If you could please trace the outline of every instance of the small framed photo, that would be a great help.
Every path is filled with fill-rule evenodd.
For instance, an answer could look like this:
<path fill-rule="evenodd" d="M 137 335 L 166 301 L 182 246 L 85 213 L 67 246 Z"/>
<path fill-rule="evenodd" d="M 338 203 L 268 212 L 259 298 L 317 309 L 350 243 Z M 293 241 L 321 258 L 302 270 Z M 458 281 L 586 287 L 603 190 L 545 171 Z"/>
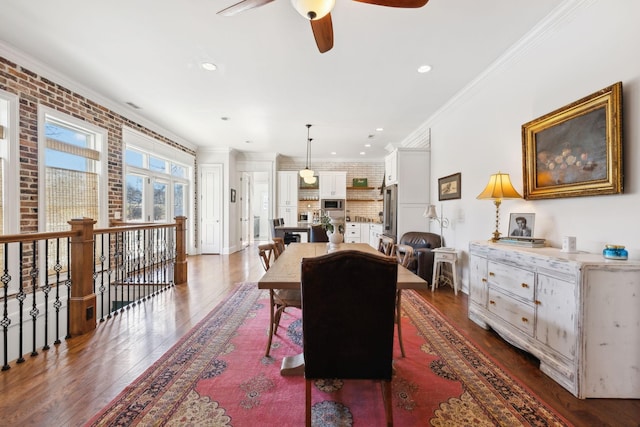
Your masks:
<path fill-rule="evenodd" d="M 230 201 L 231 203 L 235 203 L 236 201 L 236 190 L 232 188 L 231 187 L 230 194 Z"/>
<path fill-rule="evenodd" d="M 533 237 L 535 221 L 535 213 L 511 213 L 509 222 L 508 237 Z"/>
<path fill-rule="evenodd" d="M 447 176 L 438 179 L 438 201 L 457 199 L 461 199 L 461 173 L 458 173 Z"/>

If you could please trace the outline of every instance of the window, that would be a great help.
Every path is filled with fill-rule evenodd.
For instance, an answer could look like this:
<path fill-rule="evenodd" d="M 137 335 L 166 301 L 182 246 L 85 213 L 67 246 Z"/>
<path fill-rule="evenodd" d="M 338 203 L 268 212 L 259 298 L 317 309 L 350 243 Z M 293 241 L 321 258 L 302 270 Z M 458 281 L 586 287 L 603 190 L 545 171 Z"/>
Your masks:
<path fill-rule="evenodd" d="M 125 181 L 124 222 L 172 222 L 176 216 L 187 216 L 188 193 L 191 183 L 191 168 L 188 164 L 193 162 L 193 157 L 181 151 L 172 148 L 135 131 L 125 128 L 123 132 L 123 137 L 125 144 Z"/>
<path fill-rule="evenodd" d="M 73 218 L 85 217 L 95 219 L 99 224 L 106 225 L 106 189 L 104 167 L 106 161 L 102 158 L 105 151 L 102 144 L 106 141 L 106 131 L 84 122 L 51 110 L 41 107 L 40 158 L 40 167 L 43 184 L 40 188 L 42 194 L 40 198 L 41 228 L 45 231 L 60 231 L 69 229 L 68 221 Z"/>

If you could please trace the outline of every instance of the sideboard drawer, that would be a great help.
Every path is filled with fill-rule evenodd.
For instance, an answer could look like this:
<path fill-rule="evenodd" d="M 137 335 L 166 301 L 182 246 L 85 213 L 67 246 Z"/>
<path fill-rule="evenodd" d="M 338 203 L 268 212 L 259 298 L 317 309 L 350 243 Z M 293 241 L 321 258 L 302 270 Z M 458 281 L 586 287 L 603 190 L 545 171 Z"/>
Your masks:
<path fill-rule="evenodd" d="M 534 298 L 534 283 L 535 277 L 534 272 L 527 270 L 496 262 L 490 261 L 488 264 L 488 279 L 490 286 L 494 286 L 525 299 L 525 300 L 533 302 Z"/>
<path fill-rule="evenodd" d="M 528 305 L 522 302 L 490 288 L 488 300 L 488 310 L 533 338 L 534 332 L 534 310 L 533 306 Z"/>

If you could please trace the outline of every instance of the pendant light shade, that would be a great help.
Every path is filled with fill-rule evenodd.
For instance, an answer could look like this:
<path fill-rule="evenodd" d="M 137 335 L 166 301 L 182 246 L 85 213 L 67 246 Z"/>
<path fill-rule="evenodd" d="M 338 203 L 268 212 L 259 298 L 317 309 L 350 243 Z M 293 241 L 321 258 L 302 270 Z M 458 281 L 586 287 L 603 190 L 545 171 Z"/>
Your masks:
<path fill-rule="evenodd" d="M 311 169 L 309 169 L 310 153 L 310 144 L 312 140 L 309 136 L 311 124 L 307 124 L 307 151 L 306 164 L 305 168 L 300 170 L 299 173 L 300 177 L 302 177 L 307 184 L 314 184 L 316 180 L 314 176 L 314 171 Z"/>

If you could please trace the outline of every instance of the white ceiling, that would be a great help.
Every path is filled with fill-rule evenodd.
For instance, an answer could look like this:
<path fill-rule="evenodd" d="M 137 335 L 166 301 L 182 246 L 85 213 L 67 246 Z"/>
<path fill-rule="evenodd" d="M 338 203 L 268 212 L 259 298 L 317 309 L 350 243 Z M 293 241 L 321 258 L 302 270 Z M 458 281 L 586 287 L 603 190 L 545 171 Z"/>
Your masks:
<path fill-rule="evenodd" d="M 397 145 L 556 7 L 563 0 L 431 0 L 421 9 L 396 9 L 343 0 L 338 0 L 332 14 L 335 48 L 321 55 L 316 48 L 309 22 L 296 13 L 288 0 L 279 0 L 232 17 L 222 17 L 215 13 L 238 0 L 1 0 L 0 41 L 45 64 L 53 70 L 127 108 L 127 101 L 141 107 L 135 112 L 198 147 L 228 147 L 244 151 L 273 152 L 303 159 L 306 153 L 306 124 L 311 122 L 312 158 L 329 158 L 332 150 L 339 159 L 382 158 L 388 144 Z M 219 70 L 208 73 L 199 66 L 205 60 L 216 64 Z M 431 64 L 433 71 L 422 75 L 416 71 L 421 64 Z"/>

